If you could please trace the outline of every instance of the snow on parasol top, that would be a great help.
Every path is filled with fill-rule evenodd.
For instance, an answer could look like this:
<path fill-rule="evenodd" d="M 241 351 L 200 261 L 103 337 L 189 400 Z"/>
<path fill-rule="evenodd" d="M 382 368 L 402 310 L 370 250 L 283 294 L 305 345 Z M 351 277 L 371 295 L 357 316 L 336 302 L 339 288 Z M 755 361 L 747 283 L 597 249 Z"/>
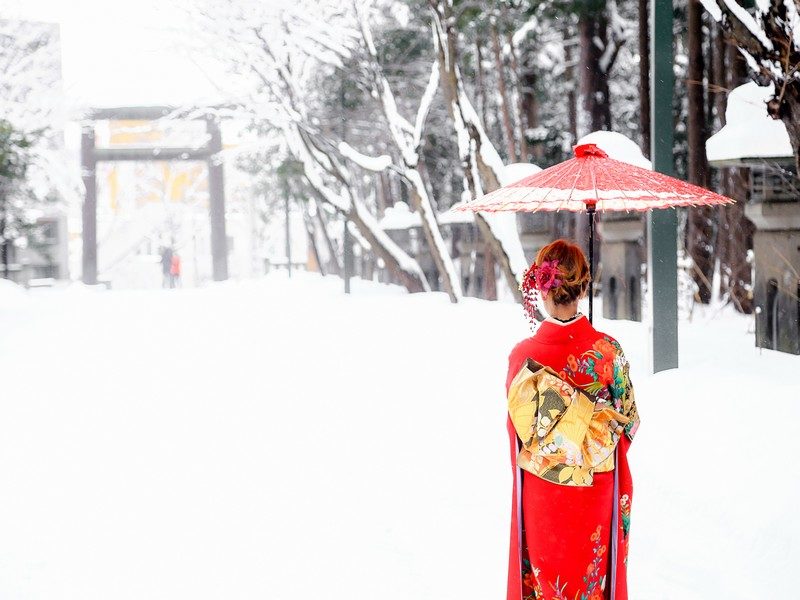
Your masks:
<path fill-rule="evenodd" d="M 496 190 L 472 201 L 458 205 L 452 209 L 482 212 L 510 211 L 516 212 L 557 211 L 563 210 L 578 212 L 586 210 L 607 211 L 639 211 L 684 206 L 730 204 L 732 199 L 672 177 L 613 159 L 595 144 L 582 144 L 574 148 L 575 157 Z"/>

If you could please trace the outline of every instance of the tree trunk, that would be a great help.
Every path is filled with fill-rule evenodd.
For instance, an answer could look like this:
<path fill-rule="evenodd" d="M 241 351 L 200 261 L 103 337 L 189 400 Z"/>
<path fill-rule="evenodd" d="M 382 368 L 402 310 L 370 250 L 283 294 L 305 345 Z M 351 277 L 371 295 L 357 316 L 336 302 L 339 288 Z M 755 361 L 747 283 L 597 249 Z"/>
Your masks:
<path fill-rule="evenodd" d="M 496 261 L 495 261 L 493 252 L 488 244 L 485 244 L 483 254 L 483 298 L 487 300 L 497 300 L 497 288 L 495 270 Z"/>
<path fill-rule="evenodd" d="M 714 119 L 715 99 L 714 88 L 715 75 L 714 68 L 716 57 L 716 51 L 713 21 L 709 24 L 705 11 L 700 15 L 704 25 L 700 26 L 707 29 L 705 68 L 706 72 L 705 98 L 706 102 L 705 117 L 706 115 L 705 129 L 707 136 L 710 136 L 714 126 Z M 708 170 L 707 182 L 710 187 L 712 174 L 711 168 L 707 166 Z"/>
<path fill-rule="evenodd" d="M 689 208 L 689 223 L 688 242 L 689 252 L 694 264 L 693 278 L 698 288 L 699 301 L 704 304 L 708 304 L 712 298 L 712 281 L 716 254 L 714 246 L 715 217 L 717 212 L 714 207 L 706 206 Z"/>
<path fill-rule="evenodd" d="M 513 163 L 517 162 L 517 156 L 516 152 L 514 130 L 511 118 L 510 106 L 505 78 L 505 71 L 501 51 L 496 21 L 493 18 L 490 28 L 492 49 L 498 85 L 498 90 L 500 101 L 500 108 L 507 154 L 508 162 Z"/>
<path fill-rule="evenodd" d="M 316 226 L 314 221 L 309 213 L 307 204 L 301 201 L 303 217 L 308 239 L 311 245 L 312 251 L 320 274 L 324 276 L 326 273 L 325 266 L 318 248 Z"/>
<path fill-rule="evenodd" d="M 9 268 L 10 257 L 9 240 L 6 239 L 6 212 L 4 207 L 3 212 L 3 216 L 0 220 L 0 256 L 3 268 L 3 278 L 10 279 Z M 7 202 L 3 198 L 3 206 Z"/>
<path fill-rule="evenodd" d="M 521 293 L 519 290 L 519 280 L 510 265 L 510 259 L 500 239 L 494 234 L 488 221 L 483 215 L 476 213 L 474 216 L 477 227 L 486 245 L 491 251 L 494 257 L 493 261 L 499 265 L 512 295 L 518 302 L 522 302 Z M 496 284 L 484 279 L 484 285 L 486 289 L 496 289 Z M 493 268 L 487 275 L 495 280 L 495 272 Z"/>
<path fill-rule="evenodd" d="M 409 186 L 413 206 L 420 217 L 423 232 L 440 280 L 452 303 L 457 303 L 462 297 L 461 285 L 451 256 L 442 236 L 432 203 L 420 170 L 420 157 L 423 129 L 429 113 L 430 103 L 424 100 L 420 102 L 415 119 L 416 127 L 413 137 L 409 138 L 398 124 L 397 104 L 394 93 L 381 68 L 371 31 L 364 16 L 357 8 L 360 17 L 362 38 L 371 58 L 372 86 L 374 94 L 379 98 L 389 130 L 390 135 L 398 152 L 402 158 L 402 176 Z M 431 98 L 430 92 L 438 87 L 440 74 L 437 62 L 431 66 L 431 71 L 423 98 Z"/>
<path fill-rule="evenodd" d="M 543 144 L 536 140 L 529 141 L 527 135 L 528 131 L 535 130 L 539 127 L 539 103 L 536 95 L 537 79 L 537 74 L 529 53 L 524 53 L 521 70 L 519 72 L 519 91 L 521 99 L 520 108 L 521 139 L 524 143 L 521 160 L 529 163 L 532 154 L 535 163 L 541 160 L 544 154 Z"/>
<path fill-rule="evenodd" d="M 649 0 L 638 0 L 639 30 L 638 34 L 639 66 L 640 120 L 641 148 L 644 155 L 649 158 L 651 150 L 650 97 L 650 46 L 649 23 Z"/>
<path fill-rule="evenodd" d="M 713 42 L 715 47 L 711 72 L 713 75 L 713 86 L 710 86 L 709 91 L 714 100 L 714 110 L 717 119 L 717 123 L 720 128 L 725 125 L 726 121 L 725 113 L 727 102 L 728 81 L 726 67 L 726 56 L 727 50 L 725 36 L 723 31 L 719 25 L 713 26 L 714 31 L 714 38 Z"/>
<path fill-rule="evenodd" d="M 725 112 L 727 101 L 728 80 L 726 70 L 726 57 L 727 51 L 723 31 L 720 26 L 712 24 L 709 29 L 713 32 L 713 39 L 711 43 L 714 47 L 713 58 L 709 66 L 709 83 L 708 94 L 713 100 L 713 114 L 716 119 L 708 119 L 711 123 L 711 130 L 717 130 L 726 124 Z M 730 239 L 731 235 L 730 216 L 727 207 L 723 205 L 717 208 L 717 231 L 715 247 L 715 254 L 720 266 L 720 296 L 730 295 L 731 289 L 729 285 L 731 244 Z M 719 190 L 724 196 L 733 197 L 731 190 L 731 168 L 722 168 L 718 170 L 719 176 Z"/>
<path fill-rule="evenodd" d="M 9 267 L 10 261 L 9 257 L 10 253 L 9 242 L 8 240 L 3 240 L 0 246 L 0 253 L 2 254 L 3 278 L 10 279 Z"/>
<path fill-rule="evenodd" d="M 747 260 L 748 251 L 752 248 L 752 238 L 755 228 L 753 224 L 745 215 L 745 206 L 748 199 L 749 170 L 745 168 L 724 169 L 723 189 L 727 195 L 735 199 L 735 204 L 720 207 L 720 238 L 725 240 L 720 256 L 720 269 L 723 276 L 723 293 L 727 292 L 728 296 L 736 309 L 746 314 L 751 314 L 753 310 L 753 299 L 749 288 L 752 282 L 752 269 Z M 726 89 L 736 87 L 747 81 L 747 65 L 735 45 L 730 44 L 719 60 L 728 65 L 723 71 L 717 83 Z M 718 101 L 718 113 L 721 117 L 721 124 L 725 124 L 725 111 L 727 103 L 727 92 L 721 92 Z M 731 81 L 726 81 L 729 72 Z"/>
<path fill-rule="evenodd" d="M 688 0 L 687 13 L 687 47 L 688 51 L 687 90 L 688 114 L 687 122 L 688 152 L 688 176 L 690 183 L 701 186 L 708 186 L 708 165 L 705 151 L 706 131 L 706 108 L 704 96 L 704 79 L 705 69 L 703 51 L 703 35 L 702 18 L 703 8 L 699 0 Z"/>
<path fill-rule="evenodd" d="M 383 171 L 374 174 L 375 180 L 375 187 L 377 202 L 378 217 L 380 218 L 384 216 L 385 210 L 393 205 L 391 197 L 389 182 L 387 181 L 388 177 L 387 172 Z"/>
<path fill-rule="evenodd" d="M 800 86 L 795 82 L 787 86 L 787 92 L 784 97 L 784 104 L 781 108 L 781 120 L 784 124 L 789 137 L 790 143 L 794 152 L 796 173 L 800 174 Z"/>
<path fill-rule="evenodd" d="M 353 198 L 352 207 L 348 214 L 348 218 L 355 224 L 361 234 L 371 246 L 373 253 L 382 259 L 387 269 L 391 271 L 406 288 L 411 293 L 429 291 L 429 287 L 422 274 L 421 269 L 419 272 L 413 271 L 401 263 L 396 254 L 389 249 L 385 240 L 381 239 L 381 235 L 385 235 L 380 228 L 372 215 Z M 416 261 L 414 261 L 417 269 Z"/>
<path fill-rule="evenodd" d="M 752 249 L 752 239 L 755 228 L 753 224 L 745 215 L 745 206 L 748 200 L 749 170 L 742 168 L 729 169 L 731 196 L 736 200 L 735 204 L 723 207 L 725 214 L 724 223 L 727 228 L 724 232 L 726 241 L 724 252 L 725 262 L 721 261 L 721 272 L 726 275 L 726 288 L 729 298 L 737 310 L 746 314 L 751 314 L 753 310 L 753 301 L 752 294 L 749 288 L 752 281 L 752 267 L 747 260 L 748 250 Z"/>
<path fill-rule="evenodd" d="M 324 211 L 316 202 L 316 215 L 319 226 L 319 230 L 329 252 L 329 257 L 328 268 L 331 273 L 340 276 L 342 275 L 342 269 L 338 258 L 336 249 L 328 232 L 327 221 L 325 217 Z"/>
<path fill-rule="evenodd" d="M 728 221 L 731 225 L 729 257 L 730 281 L 730 296 L 736 308 L 747 314 L 752 314 L 754 309 L 752 293 L 750 289 L 752 282 L 752 268 L 746 257 L 753 247 L 753 236 L 756 226 L 745 216 L 745 206 L 749 198 L 749 169 L 745 168 L 732 169 L 731 188 L 735 195 L 733 196 L 737 203 L 729 208 Z M 730 66 L 731 79 L 730 84 L 731 88 L 740 86 L 748 80 L 748 70 L 746 61 L 739 51 L 732 45 L 730 45 L 728 61 Z M 796 145 L 794 150 L 797 157 Z"/>
<path fill-rule="evenodd" d="M 374 255 L 381 258 L 385 266 L 411 293 L 429 291 L 429 286 L 418 263 L 397 245 L 381 228 L 376 218 L 360 201 L 356 187 L 351 180 L 349 173 L 341 167 L 338 157 L 331 148 L 337 146 L 330 140 L 321 139 L 304 127 L 304 108 L 295 98 L 291 69 L 291 62 L 278 63 L 275 72 L 283 84 L 273 89 L 274 95 L 280 99 L 286 111 L 295 114 L 296 118 L 283 123 L 283 134 L 291 153 L 302 165 L 305 179 L 317 199 L 330 205 L 340 214 L 347 217 L 357 228 L 364 242 L 369 245 Z M 261 39 L 263 50 L 272 62 L 276 60 L 268 43 L 256 31 L 256 36 Z M 342 111 L 341 140 L 345 140 L 347 131 L 345 113 Z M 344 108 L 344 78 L 341 89 L 342 108 Z M 266 78 L 265 82 L 269 87 L 270 81 Z"/>
<path fill-rule="evenodd" d="M 608 22 L 604 2 L 597 4 L 597 8 L 581 10 L 578 23 L 581 48 L 581 57 L 580 61 L 582 106 L 585 117 L 578 122 L 578 135 L 582 136 L 592 131 L 611 130 L 611 120 L 608 72 L 601 67 L 601 58 L 605 47 L 608 43 Z"/>
<path fill-rule="evenodd" d="M 500 161 L 493 147 L 482 149 L 483 143 L 490 144 L 471 104 L 464 94 L 464 88 L 458 65 L 457 34 L 451 6 L 447 1 L 429 0 L 433 19 L 434 45 L 436 49 L 441 77 L 440 81 L 445 96 L 447 109 L 454 125 L 459 141 L 468 137 L 468 144 L 459 143 L 459 152 L 463 167 L 466 189 L 472 198 L 482 193 L 499 188 L 499 174 L 495 173 L 493 164 Z M 475 222 L 485 242 L 490 246 L 499 266 L 516 301 L 522 302 L 522 295 L 518 288 L 521 272 L 517 273 L 508 251 L 501 240 L 494 234 L 488 221 L 482 215 L 475 213 Z M 488 165 L 484 153 L 493 157 Z M 468 135 L 462 137 L 464 131 Z"/>
<path fill-rule="evenodd" d="M 478 111 L 482 122 L 486 124 L 487 100 L 483 67 L 483 58 L 481 40 L 479 36 L 478 36 L 475 42 L 476 63 L 475 67 L 476 71 L 476 90 L 478 98 Z"/>
<path fill-rule="evenodd" d="M 608 129 L 610 125 L 610 113 L 607 121 L 604 117 L 604 104 L 608 105 L 608 96 L 607 79 L 605 83 L 605 93 L 603 93 L 603 78 L 599 64 L 602 51 L 597 42 L 606 43 L 606 29 L 604 16 L 605 0 L 582 8 L 578 16 L 578 28 L 579 56 L 577 81 L 580 93 L 580 106 L 575 102 L 574 144 L 580 138 L 593 131 Z M 573 218 L 572 229 L 575 241 L 588 256 L 588 215 L 584 212 L 575 212 Z M 572 56 L 568 55 L 567 60 L 571 62 Z M 574 129 L 571 121 L 569 129 Z M 570 114 L 570 121 L 574 120 Z"/>
<path fill-rule="evenodd" d="M 422 227 L 427 244 L 445 291 L 453 303 L 457 303 L 462 297 L 461 284 L 456 272 L 452 258 L 449 254 L 436 221 L 432 205 L 428 196 L 421 176 L 418 170 L 406 167 L 405 176 L 410 185 L 412 201 L 415 209 L 420 216 Z"/>
<path fill-rule="evenodd" d="M 411 293 L 431 291 L 417 262 L 400 248 L 380 227 L 376 219 L 359 201 L 352 186 L 348 185 L 340 171 L 338 179 L 349 206 L 345 209 L 341 196 L 327 188 L 316 169 L 336 163 L 331 156 L 326 155 L 326 165 L 320 165 L 320 154 L 312 155 L 308 149 L 309 142 L 300 134 L 295 134 L 294 138 L 302 140 L 303 145 L 292 149 L 294 155 L 304 166 L 305 178 L 316 198 L 329 204 L 353 223 L 365 241 L 370 245 L 372 253 L 383 260 L 386 269 Z M 346 259 L 343 257 L 343 273 Z"/>
<path fill-rule="evenodd" d="M 568 39 L 565 48 L 566 75 L 568 86 L 567 99 L 568 124 L 570 136 L 570 144 L 574 146 L 577 142 L 578 136 L 578 104 L 576 91 L 579 85 L 575 72 L 575 66 L 572 45 Z"/>
<path fill-rule="evenodd" d="M 689 182 L 700 186 L 708 187 L 708 166 L 705 149 L 706 134 L 706 107 L 704 95 L 704 77 L 705 71 L 703 49 L 702 6 L 699 0 L 689 0 L 687 8 L 687 40 L 688 52 L 687 91 L 688 111 L 687 126 L 688 148 L 688 174 Z M 712 296 L 712 280 L 714 268 L 714 221 L 715 211 L 713 207 L 702 206 L 689 208 L 688 237 L 688 251 L 694 263 L 695 270 L 692 275 L 698 289 L 699 301 L 704 304 L 709 304 Z"/>
<path fill-rule="evenodd" d="M 514 84 L 512 96 L 514 97 L 515 119 L 515 136 L 519 141 L 520 150 L 518 160 L 525 163 L 529 162 L 529 148 L 525 133 L 526 126 L 524 116 L 521 76 L 517 53 L 516 49 L 513 42 L 513 35 L 509 32 L 506 40 L 510 50 L 510 62 L 512 77 Z"/>

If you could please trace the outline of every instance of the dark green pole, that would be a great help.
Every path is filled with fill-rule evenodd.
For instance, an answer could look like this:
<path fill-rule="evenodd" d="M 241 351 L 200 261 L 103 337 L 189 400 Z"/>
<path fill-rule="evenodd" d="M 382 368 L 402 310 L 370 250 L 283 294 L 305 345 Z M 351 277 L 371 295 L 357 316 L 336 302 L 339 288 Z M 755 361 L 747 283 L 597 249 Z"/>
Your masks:
<path fill-rule="evenodd" d="M 648 233 L 648 287 L 651 298 L 653 371 L 657 372 L 678 367 L 677 262 L 677 215 L 675 209 L 649 210 L 647 219 Z M 674 175 L 673 143 L 674 139 L 673 104 L 674 83 L 673 60 L 673 0 L 650 0 L 651 52 L 651 153 L 654 170 L 670 176 Z"/>

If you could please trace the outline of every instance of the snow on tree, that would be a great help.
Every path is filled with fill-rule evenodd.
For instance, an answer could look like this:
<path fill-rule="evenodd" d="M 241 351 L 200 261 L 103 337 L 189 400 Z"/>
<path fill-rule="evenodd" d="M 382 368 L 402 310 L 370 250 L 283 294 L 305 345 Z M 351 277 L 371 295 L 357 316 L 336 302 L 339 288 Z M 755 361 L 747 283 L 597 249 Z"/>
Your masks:
<path fill-rule="evenodd" d="M 464 192 L 468 199 L 478 197 L 500 187 L 504 165 L 492 142 L 487 135 L 480 119 L 466 93 L 459 65 L 457 32 L 452 12 L 453 8 L 449 0 L 429 0 L 432 17 L 432 33 L 437 54 L 441 81 L 455 132 L 464 175 Z M 498 263 L 512 293 L 517 301 L 522 301 L 518 286 L 527 264 L 518 234 L 499 222 L 501 218 L 477 214 L 474 220 Z"/>
<path fill-rule="evenodd" d="M 452 302 L 458 302 L 463 295 L 459 278 L 436 219 L 436 215 L 419 167 L 421 146 L 423 139 L 423 133 L 428 114 L 439 84 L 439 74 L 438 63 L 433 63 L 428 82 L 418 108 L 413 127 L 399 113 L 395 95 L 381 68 L 368 17 L 368 7 L 355 0 L 354 5 L 358 16 L 365 54 L 364 67 L 369 71 L 373 94 L 379 99 L 392 138 L 400 157 L 400 165 L 393 165 L 382 157 L 367 159 L 344 143 L 340 144 L 340 149 L 360 166 L 375 171 L 381 171 L 392 167 L 400 174 L 410 187 L 413 205 L 421 217 L 422 228 L 444 287 Z"/>
<path fill-rule="evenodd" d="M 795 157 L 796 171 L 800 174 L 800 73 L 800 20 L 797 3 L 789 0 L 763 0 L 756 3 L 755 17 L 734 0 L 702 0 L 703 4 L 712 17 L 718 21 L 734 40 L 747 62 L 752 79 L 761 86 L 774 85 L 772 96 L 766 104 L 766 111 L 774 119 L 782 121 L 788 133 Z"/>
<path fill-rule="evenodd" d="M 285 143 L 285 147 L 303 167 L 303 175 L 310 189 L 318 200 L 353 223 L 363 241 L 391 272 L 412 292 L 430 290 L 420 266 L 381 230 L 375 217 L 364 203 L 357 179 L 340 159 L 337 139 L 314 112 L 310 100 L 314 98 L 314 77 L 320 70 L 335 71 L 348 59 L 359 35 L 352 11 L 333 1 L 321 2 L 300 1 L 282 6 L 229 4 L 198 0 L 194 17 L 205 34 L 208 46 L 231 73 L 230 102 L 238 107 L 238 111 L 263 127 L 279 132 Z"/>
<path fill-rule="evenodd" d="M 65 154 L 62 137 L 65 118 L 65 101 L 61 92 L 60 45 L 57 26 L 45 23 L 15 20 L 0 20 L 0 107 L 4 163 L 0 220 L 2 224 L 0 237 L 7 258 L 7 243 L 25 243 L 45 204 L 60 199 L 75 199 L 78 180 L 69 168 L 69 162 Z M 19 164 L 8 172 L 6 159 L 13 157 Z"/>
<path fill-rule="evenodd" d="M 9 278 L 9 244 L 23 235 L 32 222 L 29 216 L 31 211 L 26 207 L 24 191 L 26 177 L 30 162 L 30 140 L 23 134 L 15 130 L 13 126 L 6 121 L 0 121 L 0 234 L 3 271 L 3 277 Z"/>
<path fill-rule="evenodd" d="M 563 8 L 570 14 L 577 15 L 577 29 L 580 51 L 579 61 L 580 85 L 580 106 L 582 110 L 578 110 L 577 127 L 578 136 L 584 135 L 592 131 L 612 129 L 612 112 L 611 87 L 612 73 L 621 51 L 631 36 L 631 27 L 628 20 L 622 11 L 615 0 L 594 0 L 590 2 L 576 1 L 565 2 Z"/>

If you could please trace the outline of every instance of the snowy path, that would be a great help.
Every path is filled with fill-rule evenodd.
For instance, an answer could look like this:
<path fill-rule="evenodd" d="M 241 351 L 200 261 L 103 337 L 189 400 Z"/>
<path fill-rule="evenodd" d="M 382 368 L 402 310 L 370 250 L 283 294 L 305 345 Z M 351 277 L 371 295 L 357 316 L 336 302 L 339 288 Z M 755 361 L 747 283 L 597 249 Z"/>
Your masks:
<path fill-rule="evenodd" d="M 490 599 L 504 597 L 510 492 L 502 387 L 507 351 L 526 331 L 517 307 L 472 301 L 453 307 L 443 295 L 407 296 L 389 288 L 368 287 L 349 299 L 339 294 L 339 282 L 303 277 L 288 284 L 281 278 L 181 292 L 42 292 L 0 312 L 2 381 L 0 401 L 0 596 L 3 600 L 208 599 Z M 795 598 L 793 568 L 800 556 L 793 438 L 800 415 L 796 381 L 800 358 L 754 351 L 742 319 L 685 326 L 681 345 L 692 366 L 650 378 L 633 370 L 644 423 L 632 457 L 636 485 L 631 562 L 633 599 Z M 607 325 L 633 359 L 644 347 L 641 327 L 630 322 Z M 727 451 L 698 449 L 703 431 L 726 444 Z M 698 464 L 674 464 L 667 456 L 700 457 Z M 756 386 L 757 368 L 768 380 L 767 390 Z"/>

